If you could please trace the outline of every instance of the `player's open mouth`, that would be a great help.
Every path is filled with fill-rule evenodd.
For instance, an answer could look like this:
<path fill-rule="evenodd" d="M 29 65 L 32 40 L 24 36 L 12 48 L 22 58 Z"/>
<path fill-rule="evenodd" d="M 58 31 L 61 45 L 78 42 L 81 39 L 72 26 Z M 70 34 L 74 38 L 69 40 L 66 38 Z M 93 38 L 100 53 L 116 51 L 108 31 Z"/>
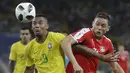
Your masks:
<path fill-rule="evenodd" d="M 40 31 L 38 30 L 34 31 L 37 33 L 40 33 Z"/>
<path fill-rule="evenodd" d="M 98 31 L 97 34 L 100 35 L 101 35 L 101 32 Z"/>
<path fill-rule="evenodd" d="M 39 32 L 39 30 L 35 30 L 35 32 Z"/>

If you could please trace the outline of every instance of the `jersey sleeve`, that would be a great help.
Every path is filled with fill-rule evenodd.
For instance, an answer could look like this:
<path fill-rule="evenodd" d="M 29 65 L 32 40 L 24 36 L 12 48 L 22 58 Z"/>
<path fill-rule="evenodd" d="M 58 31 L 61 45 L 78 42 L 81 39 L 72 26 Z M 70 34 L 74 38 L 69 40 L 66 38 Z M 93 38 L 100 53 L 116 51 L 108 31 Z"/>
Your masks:
<path fill-rule="evenodd" d="M 83 42 L 85 39 L 85 37 L 90 30 L 89 28 L 84 28 L 80 30 L 71 34 L 71 35 L 76 42 L 79 43 Z"/>
<path fill-rule="evenodd" d="M 11 46 L 9 59 L 12 60 L 16 60 L 16 57 L 17 55 L 15 51 L 15 47 L 16 47 L 14 43 L 12 46 Z"/>
<path fill-rule="evenodd" d="M 31 57 L 31 51 L 30 53 L 31 46 L 30 45 L 32 44 L 27 44 L 25 48 L 25 54 L 26 62 L 26 66 L 32 66 L 33 64 L 33 59 Z"/>

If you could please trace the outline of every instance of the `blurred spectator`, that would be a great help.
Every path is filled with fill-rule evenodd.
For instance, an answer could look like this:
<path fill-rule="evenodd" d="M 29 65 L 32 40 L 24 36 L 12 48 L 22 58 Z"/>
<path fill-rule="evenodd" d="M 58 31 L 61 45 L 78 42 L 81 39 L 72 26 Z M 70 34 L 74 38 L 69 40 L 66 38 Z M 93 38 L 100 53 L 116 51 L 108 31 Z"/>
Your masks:
<path fill-rule="evenodd" d="M 120 45 L 119 44 L 118 49 L 120 53 L 119 60 L 119 62 L 118 62 L 120 66 L 121 66 L 125 73 L 128 73 L 128 64 L 129 54 L 127 50 L 126 52 L 124 45 Z"/>

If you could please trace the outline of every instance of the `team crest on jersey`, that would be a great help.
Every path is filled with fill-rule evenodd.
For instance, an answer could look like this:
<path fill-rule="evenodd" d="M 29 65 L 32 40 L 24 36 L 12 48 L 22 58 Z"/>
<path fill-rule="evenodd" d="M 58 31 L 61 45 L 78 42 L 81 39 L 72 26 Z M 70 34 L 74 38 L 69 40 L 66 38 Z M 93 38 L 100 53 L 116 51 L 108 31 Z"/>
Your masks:
<path fill-rule="evenodd" d="M 48 49 L 51 49 L 52 48 L 52 44 L 50 43 L 48 43 Z"/>
<path fill-rule="evenodd" d="M 105 52 L 105 48 L 102 46 L 100 46 L 100 48 L 101 52 Z"/>

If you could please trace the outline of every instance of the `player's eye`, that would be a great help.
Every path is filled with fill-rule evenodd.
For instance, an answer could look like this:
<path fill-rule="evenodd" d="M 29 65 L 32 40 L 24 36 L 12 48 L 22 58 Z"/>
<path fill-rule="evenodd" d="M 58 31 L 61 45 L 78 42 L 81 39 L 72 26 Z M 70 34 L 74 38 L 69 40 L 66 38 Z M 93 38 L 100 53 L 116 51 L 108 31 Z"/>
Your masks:
<path fill-rule="evenodd" d="M 96 25 L 99 26 L 101 24 L 98 22 L 96 22 Z"/>
<path fill-rule="evenodd" d="M 39 24 L 43 24 L 43 21 L 39 21 Z"/>
<path fill-rule="evenodd" d="M 33 22 L 31 23 L 35 25 L 36 23 L 37 22 Z"/>
<path fill-rule="evenodd" d="M 21 33 L 21 35 L 24 35 L 24 33 Z"/>
<path fill-rule="evenodd" d="M 108 27 L 104 24 L 102 24 L 102 26 L 103 28 Z"/>
<path fill-rule="evenodd" d="M 25 34 L 28 35 L 28 33 Z"/>
<path fill-rule="evenodd" d="M 42 24 L 42 22 L 39 22 L 39 24 Z"/>

